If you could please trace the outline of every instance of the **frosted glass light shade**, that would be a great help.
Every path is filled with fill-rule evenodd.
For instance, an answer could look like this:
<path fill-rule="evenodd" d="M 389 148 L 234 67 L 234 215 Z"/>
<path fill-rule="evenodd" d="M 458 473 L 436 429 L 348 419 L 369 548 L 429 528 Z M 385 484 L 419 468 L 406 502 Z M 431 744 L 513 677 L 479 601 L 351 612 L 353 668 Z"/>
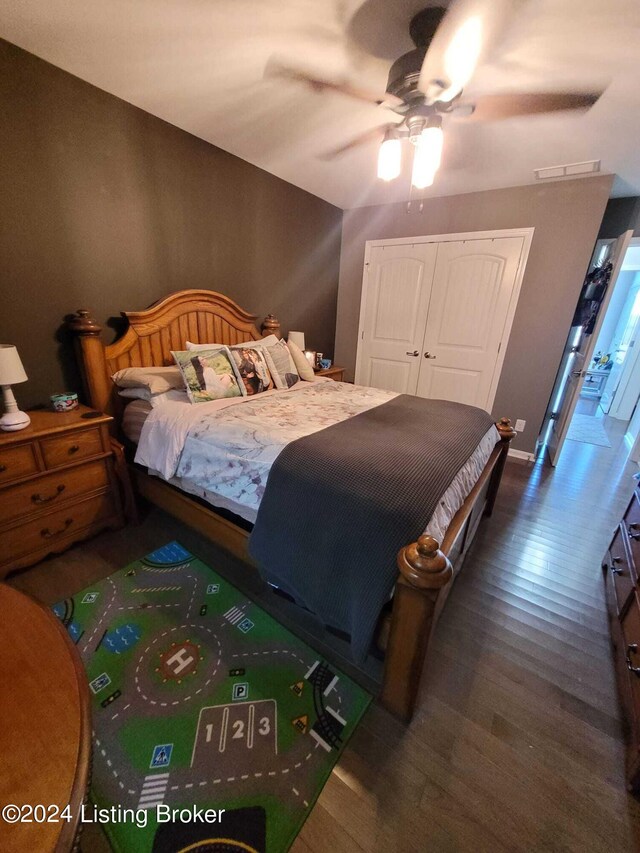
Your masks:
<path fill-rule="evenodd" d="M 0 385 L 11 385 L 24 382 L 28 379 L 20 358 L 17 349 L 14 345 L 0 345 Z"/>
<path fill-rule="evenodd" d="M 441 162 L 443 143 L 443 135 L 442 128 L 438 126 L 431 126 L 424 129 L 415 147 L 412 177 L 412 183 L 414 187 L 421 189 L 431 186 Z"/>
<path fill-rule="evenodd" d="M 305 337 L 304 332 L 298 331 L 290 331 L 288 335 L 288 340 L 295 344 L 303 353 L 305 349 Z"/>
<path fill-rule="evenodd" d="M 393 180 L 399 176 L 401 169 L 401 141 L 397 136 L 387 133 L 380 147 L 378 157 L 378 168 L 377 173 L 379 178 L 387 182 Z"/>

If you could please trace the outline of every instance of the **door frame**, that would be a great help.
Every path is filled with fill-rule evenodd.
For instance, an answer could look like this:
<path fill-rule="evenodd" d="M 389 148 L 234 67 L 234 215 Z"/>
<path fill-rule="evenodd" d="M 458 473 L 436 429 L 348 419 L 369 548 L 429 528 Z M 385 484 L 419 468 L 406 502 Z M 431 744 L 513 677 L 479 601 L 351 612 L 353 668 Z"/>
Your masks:
<path fill-rule="evenodd" d="M 570 400 L 566 418 L 558 434 L 558 439 L 552 451 L 549 441 L 546 445 L 546 450 L 550 462 L 553 467 L 557 466 L 570 426 L 585 379 L 587 369 L 592 359 L 602 325 L 608 309 L 627 250 L 633 237 L 633 229 L 627 229 L 615 238 L 604 238 L 601 242 L 609 242 L 614 244 L 621 240 L 622 249 L 617 256 L 613 265 L 608 286 L 599 308 L 595 324 L 584 351 L 584 356 L 580 376 L 575 384 Z M 592 268 L 593 258 L 595 247 L 588 268 L 589 272 Z M 600 241 L 596 239 L 596 246 Z"/>
<path fill-rule="evenodd" d="M 365 250 L 360 302 L 355 373 L 356 380 L 361 367 L 361 343 L 364 333 L 364 308 L 367 291 L 371 252 L 375 247 L 397 245 L 409 245 L 427 243 L 466 242 L 514 237 L 523 237 L 523 247 L 518 266 L 501 337 L 501 344 L 494 368 L 486 409 L 492 410 L 505 358 L 526 267 L 535 230 L 534 226 L 521 228 L 439 234 L 411 237 L 385 238 L 365 241 Z"/>

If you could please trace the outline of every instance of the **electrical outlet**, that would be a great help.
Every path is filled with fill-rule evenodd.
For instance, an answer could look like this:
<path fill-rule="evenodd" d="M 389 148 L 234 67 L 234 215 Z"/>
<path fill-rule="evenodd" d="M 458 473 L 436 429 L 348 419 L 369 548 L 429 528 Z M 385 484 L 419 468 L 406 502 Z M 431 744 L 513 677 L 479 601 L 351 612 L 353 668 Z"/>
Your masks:
<path fill-rule="evenodd" d="M 520 433 L 524 431 L 526 424 L 526 420 L 521 419 L 517 419 L 515 423 L 515 430 Z"/>

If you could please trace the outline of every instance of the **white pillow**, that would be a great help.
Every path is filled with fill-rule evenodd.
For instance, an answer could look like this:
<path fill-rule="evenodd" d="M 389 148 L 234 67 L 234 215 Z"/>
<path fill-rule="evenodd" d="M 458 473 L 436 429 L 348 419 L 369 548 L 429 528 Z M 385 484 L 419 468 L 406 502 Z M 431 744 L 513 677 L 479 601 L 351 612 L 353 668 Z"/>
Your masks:
<path fill-rule="evenodd" d="M 177 366 L 158 366 L 156 367 L 142 367 L 124 368 L 112 375 L 112 380 L 119 388 L 128 389 L 146 388 L 151 395 L 162 393 L 173 389 L 184 390 L 185 386 L 181 372 Z M 149 399 L 144 397 L 138 397 L 142 399 Z"/>
<path fill-rule="evenodd" d="M 125 388 L 118 391 L 118 395 L 124 398 L 142 400 L 150 403 L 153 408 L 165 401 L 190 402 L 186 390 L 173 389 L 162 393 L 152 394 L 148 388 L 141 386 L 139 387 Z"/>
<path fill-rule="evenodd" d="M 306 381 L 315 381 L 315 374 L 312 367 L 299 347 L 293 341 L 288 341 L 287 345 L 300 378 Z"/>

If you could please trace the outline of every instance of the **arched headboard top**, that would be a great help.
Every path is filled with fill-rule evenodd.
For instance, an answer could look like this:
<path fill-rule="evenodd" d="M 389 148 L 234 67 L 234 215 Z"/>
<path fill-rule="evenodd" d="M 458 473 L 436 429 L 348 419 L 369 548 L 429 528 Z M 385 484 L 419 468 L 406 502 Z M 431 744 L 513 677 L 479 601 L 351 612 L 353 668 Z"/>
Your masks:
<path fill-rule="evenodd" d="M 174 293 L 158 301 L 143 311 L 121 313 L 128 321 L 129 327 L 123 337 L 115 343 L 105 347 L 105 356 L 111 372 L 130 366 L 159 366 L 173 364 L 171 350 L 184 350 L 187 340 L 197 343 L 221 343 L 229 345 L 248 340 L 260 339 L 261 335 L 255 324 L 256 316 L 247 312 L 228 297 L 216 292 L 203 290 L 187 290 Z"/>
<path fill-rule="evenodd" d="M 170 351 L 185 350 L 187 340 L 196 343 L 219 343 L 229 345 L 260 339 L 262 335 L 256 324 L 256 316 L 244 310 L 228 297 L 214 291 L 193 289 L 173 293 L 154 303 L 146 310 L 121 312 L 128 322 L 127 331 L 120 339 L 106 346 L 100 341 L 101 328 L 87 310 L 79 310 L 68 322 L 68 326 L 77 337 L 79 355 L 87 396 L 91 405 L 103 411 L 118 412 L 113 400 L 113 386 L 110 378 L 113 373 L 127 367 L 149 367 L 175 364 Z"/>

